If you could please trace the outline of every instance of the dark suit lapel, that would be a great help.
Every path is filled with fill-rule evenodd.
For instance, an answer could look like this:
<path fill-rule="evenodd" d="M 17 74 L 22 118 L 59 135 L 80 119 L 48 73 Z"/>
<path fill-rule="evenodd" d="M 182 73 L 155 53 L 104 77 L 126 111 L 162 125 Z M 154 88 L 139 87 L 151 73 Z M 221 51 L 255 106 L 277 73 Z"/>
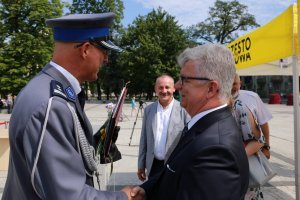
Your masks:
<path fill-rule="evenodd" d="M 181 138 L 178 144 L 170 156 L 170 157 L 168 161 L 169 163 L 178 153 L 180 151 L 185 147 L 186 147 L 188 143 L 189 143 L 199 134 L 200 134 L 209 127 L 221 119 L 227 117 L 232 114 L 229 111 L 228 107 L 226 107 L 212 112 L 206 115 L 196 122 L 190 130 L 189 129 L 185 136 L 186 137 Z"/>
<path fill-rule="evenodd" d="M 91 126 L 87 117 L 83 111 L 81 107 L 78 99 L 76 95 L 75 95 L 76 97 L 74 101 L 69 101 L 74 103 L 76 110 L 78 116 L 82 126 L 85 131 L 87 137 L 91 145 L 93 141 L 93 134 Z M 61 72 L 60 72 L 51 65 L 48 63 L 43 69 L 42 71 L 47 74 L 51 76 L 54 79 L 62 84 L 65 92 L 66 88 L 70 87 L 74 90 L 69 82 Z"/>

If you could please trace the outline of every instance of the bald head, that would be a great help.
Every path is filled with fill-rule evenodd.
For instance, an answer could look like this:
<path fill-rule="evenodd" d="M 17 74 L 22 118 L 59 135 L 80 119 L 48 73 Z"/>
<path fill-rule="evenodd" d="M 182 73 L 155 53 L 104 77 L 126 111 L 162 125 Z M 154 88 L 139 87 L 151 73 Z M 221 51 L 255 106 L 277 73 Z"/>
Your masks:
<path fill-rule="evenodd" d="M 172 101 L 173 99 L 173 94 L 175 91 L 174 83 L 174 79 L 171 76 L 167 75 L 162 75 L 156 79 L 155 90 L 156 93 L 158 97 L 160 104 L 164 107 L 168 106 Z"/>
<path fill-rule="evenodd" d="M 54 50 L 53 55 L 52 61 L 53 61 L 58 64 L 64 68 L 72 74 L 77 78 L 78 66 L 81 62 L 80 60 L 82 60 L 80 54 L 81 52 L 76 48 L 74 47 L 79 43 L 67 42 L 55 42 Z"/>
<path fill-rule="evenodd" d="M 96 46 L 89 42 L 78 43 L 70 42 L 55 42 L 54 52 L 52 60 L 59 65 L 64 68 L 69 72 L 81 83 L 85 81 L 93 81 L 97 80 L 99 71 L 103 64 L 107 62 L 108 58 L 108 55 L 106 51 Z"/>

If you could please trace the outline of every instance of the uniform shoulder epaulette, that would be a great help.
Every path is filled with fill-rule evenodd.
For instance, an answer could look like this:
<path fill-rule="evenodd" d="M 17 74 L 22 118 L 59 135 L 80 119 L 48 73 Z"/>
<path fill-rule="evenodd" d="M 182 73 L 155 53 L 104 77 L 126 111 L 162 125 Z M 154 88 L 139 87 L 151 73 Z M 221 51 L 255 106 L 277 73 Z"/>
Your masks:
<path fill-rule="evenodd" d="M 68 86 L 68 87 L 64 89 L 63 85 L 59 82 L 55 80 L 51 80 L 50 91 L 51 96 L 58 96 L 68 101 L 71 101 L 75 102 L 77 97 L 75 92 L 71 86 Z"/>

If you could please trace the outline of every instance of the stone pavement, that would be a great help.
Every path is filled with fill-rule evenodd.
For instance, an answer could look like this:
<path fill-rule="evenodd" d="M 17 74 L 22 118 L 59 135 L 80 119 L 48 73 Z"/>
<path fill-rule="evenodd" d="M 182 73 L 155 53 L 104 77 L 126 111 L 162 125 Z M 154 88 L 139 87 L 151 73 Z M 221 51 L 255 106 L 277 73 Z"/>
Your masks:
<path fill-rule="evenodd" d="M 294 158 L 294 141 L 293 118 L 293 107 L 284 105 L 267 105 L 273 116 L 273 118 L 270 122 L 271 158 L 270 160 L 278 174 L 262 189 L 266 200 L 290 200 L 295 199 Z M 107 185 L 107 190 L 118 190 L 126 185 L 137 185 L 141 183 L 136 176 L 138 149 L 141 126 L 141 113 L 139 113 L 138 118 L 135 112 L 131 117 L 131 109 L 130 104 L 125 104 L 123 108 L 123 121 L 118 124 L 122 127 L 121 128 L 117 142 L 117 146 L 122 153 L 122 159 L 113 164 L 113 173 L 109 177 L 110 165 L 105 166 L 106 171 L 103 176 Z M 87 103 L 85 110 L 94 128 L 97 129 L 103 124 L 107 117 L 105 106 L 105 104 L 95 103 Z M 6 178 L 7 171 L 0 171 L 0 198 L 1 198 Z M 0 122 L 9 120 L 10 115 L 0 113 Z M 131 145 L 129 146 L 131 133 L 132 135 Z M 5 129 L 4 126 L 0 125 L 0 129 Z M 104 188 L 102 184 L 100 188 Z M 136 124 L 134 123 L 136 119 Z"/>

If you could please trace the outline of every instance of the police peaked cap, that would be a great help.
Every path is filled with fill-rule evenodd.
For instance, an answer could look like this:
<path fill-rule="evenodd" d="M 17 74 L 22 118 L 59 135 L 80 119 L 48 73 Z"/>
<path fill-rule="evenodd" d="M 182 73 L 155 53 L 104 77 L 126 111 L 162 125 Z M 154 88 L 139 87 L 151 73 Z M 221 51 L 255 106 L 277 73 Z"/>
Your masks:
<path fill-rule="evenodd" d="M 109 40 L 109 29 L 111 26 L 115 17 L 115 14 L 111 12 L 107 13 L 93 14 L 73 14 L 57 18 L 50 19 L 46 20 L 46 24 L 52 28 L 54 33 L 54 40 L 62 42 L 84 42 L 91 41 L 96 43 L 105 49 L 120 52 L 122 51 L 122 49 Z"/>

